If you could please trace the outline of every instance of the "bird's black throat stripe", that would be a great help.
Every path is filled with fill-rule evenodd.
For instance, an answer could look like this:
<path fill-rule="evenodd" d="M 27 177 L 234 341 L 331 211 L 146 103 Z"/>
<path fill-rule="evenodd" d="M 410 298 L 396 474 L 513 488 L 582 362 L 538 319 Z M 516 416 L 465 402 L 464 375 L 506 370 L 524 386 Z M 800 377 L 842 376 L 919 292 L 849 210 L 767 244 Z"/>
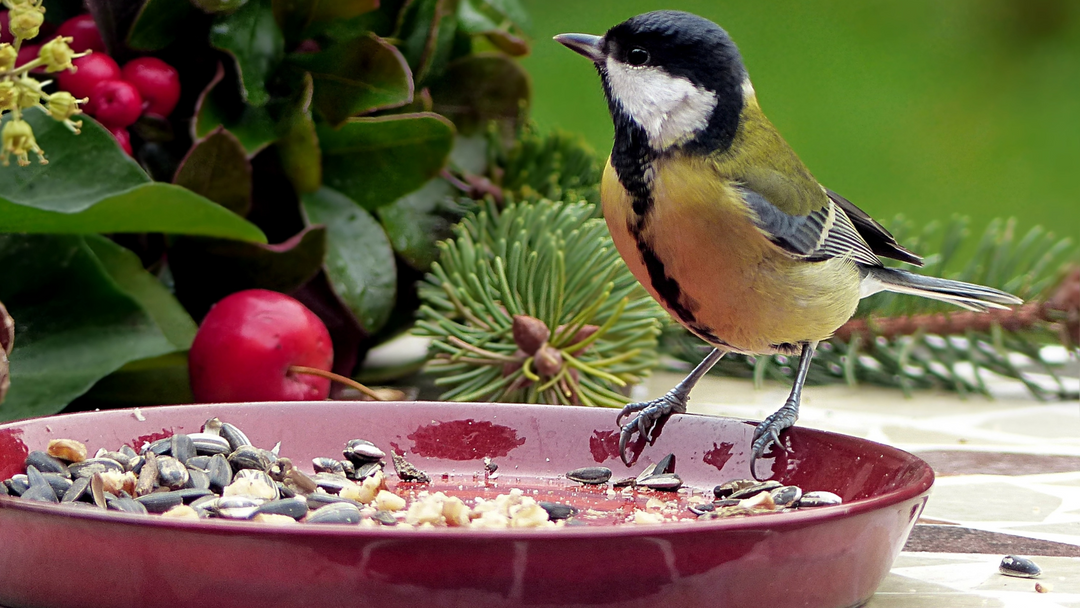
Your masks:
<path fill-rule="evenodd" d="M 628 222 L 628 229 L 634 238 L 653 287 L 661 301 L 675 314 L 682 323 L 689 326 L 697 323 L 694 311 L 698 304 L 685 295 L 677 281 L 668 275 L 663 263 L 645 238 L 644 231 L 649 221 L 654 202 L 652 194 L 652 171 L 657 155 L 649 146 L 646 132 L 624 112 L 606 91 L 614 121 L 615 135 L 611 163 L 621 184 L 632 197 L 632 208 L 635 215 Z"/>

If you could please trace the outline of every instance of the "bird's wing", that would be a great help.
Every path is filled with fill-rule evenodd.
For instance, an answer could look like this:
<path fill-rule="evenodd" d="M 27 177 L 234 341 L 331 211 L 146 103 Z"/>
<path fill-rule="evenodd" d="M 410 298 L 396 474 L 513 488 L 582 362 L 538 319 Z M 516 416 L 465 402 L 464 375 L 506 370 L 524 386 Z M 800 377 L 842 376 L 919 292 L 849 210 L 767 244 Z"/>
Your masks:
<path fill-rule="evenodd" d="M 737 189 L 754 216 L 755 223 L 768 239 L 792 256 L 812 261 L 846 257 L 857 263 L 869 266 L 881 266 L 881 262 L 874 253 L 843 209 L 830 198 L 824 206 L 805 215 L 792 215 L 780 209 L 761 194 L 744 185 L 737 185 Z"/>
<path fill-rule="evenodd" d="M 876 255 L 895 259 L 918 266 L 922 266 L 921 258 L 899 244 L 892 234 L 866 213 L 845 198 L 830 190 L 826 189 L 827 195 L 849 218 L 858 232 Z"/>

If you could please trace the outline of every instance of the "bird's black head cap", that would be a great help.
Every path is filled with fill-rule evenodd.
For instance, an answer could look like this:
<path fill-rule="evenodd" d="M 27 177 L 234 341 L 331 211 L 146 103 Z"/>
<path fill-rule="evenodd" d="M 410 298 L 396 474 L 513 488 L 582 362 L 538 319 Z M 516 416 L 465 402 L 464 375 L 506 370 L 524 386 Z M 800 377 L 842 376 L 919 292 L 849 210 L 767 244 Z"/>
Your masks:
<path fill-rule="evenodd" d="M 604 36 L 601 45 L 603 55 L 629 65 L 654 66 L 675 77 L 685 78 L 695 85 L 716 93 L 717 105 L 706 129 L 684 146 L 689 148 L 700 147 L 707 150 L 727 149 L 734 138 L 743 106 L 743 84 L 747 79 L 747 73 L 738 49 L 725 30 L 708 19 L 685 12 L 664 10 L 652 12 L 636 16 L 611 28 Z M 619 109 L 608 91 L 613 118 Z M 604 65 L 598 61 L 597 66 L 604 77 Z"/>

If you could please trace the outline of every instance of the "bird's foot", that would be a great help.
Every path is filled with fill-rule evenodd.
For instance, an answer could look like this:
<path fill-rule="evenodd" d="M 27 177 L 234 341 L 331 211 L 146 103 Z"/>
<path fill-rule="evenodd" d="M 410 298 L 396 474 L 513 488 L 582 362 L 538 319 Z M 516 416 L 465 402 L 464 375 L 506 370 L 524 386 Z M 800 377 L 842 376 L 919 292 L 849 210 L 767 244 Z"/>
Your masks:
<path fill-rule="evenodd" d="M 674 389 L 660 398 L 645 402 L 632 403 L 624 406 L 617 419 L 616 423 L 621 426 L 619 445 L 619 454 L 624 464 L 630 465 L 626 452 L 628 444 L 636 431 L 642 439 L 651 444 L 655 439 L 653 434 L 671 414 L 685 412 L 687 408 L 687 395 Z M 635 412 L 639 412 L 637 416 L 624 425 L 620 421 L 626 416 Z"/>
<path fill-rule="evenodd" d="M 753 438 L 750 465 L 751 471 L 756 473 L 756 460 L 762 457 L 765 451 L 773 444 L 780 449 L 784 449 L 781 443 L 779 435 L 782 431 L 794 425 L 798 417 L 798 401 L 789 400 L 779 410 L 769 416 L 756 427 Z"/>

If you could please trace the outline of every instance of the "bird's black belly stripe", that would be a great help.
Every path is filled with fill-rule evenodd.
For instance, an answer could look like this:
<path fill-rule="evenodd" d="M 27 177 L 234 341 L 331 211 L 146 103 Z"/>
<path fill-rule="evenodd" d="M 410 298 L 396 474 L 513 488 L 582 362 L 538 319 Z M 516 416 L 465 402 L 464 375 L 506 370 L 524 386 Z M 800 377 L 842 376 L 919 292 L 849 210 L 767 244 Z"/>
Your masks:
<path fill-rule="evenodd" d="M 696 323 L 694 311 L 696 304 L 685 296 L 676 280 L 668 275 L 662 262 L 645 238 L 644 233 L 654 205 L 651 186 L 653 163 L 657 157 L 648 144 L 647 135 L 641 127 L 627 116 L 617 104 L 613 102 L 611 108 L 615 126 L 615 139 L 611 156 L 611 163 L 621 184 L 630 195 L 635 216 L 628 221 L 628 228 L 635 241 L 650 278 L 650 282 L 662 303 L 684 324 L 689 326 Z"/>

